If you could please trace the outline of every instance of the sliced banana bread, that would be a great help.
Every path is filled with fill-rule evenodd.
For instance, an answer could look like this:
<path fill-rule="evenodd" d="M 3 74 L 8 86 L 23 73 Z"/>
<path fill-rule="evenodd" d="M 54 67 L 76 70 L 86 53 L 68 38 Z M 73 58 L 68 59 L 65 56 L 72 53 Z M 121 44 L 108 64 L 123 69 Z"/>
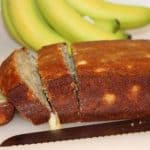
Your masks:
<path fill-rule="evenodd" d="M 46 122 L 47 122 L 50 117 L 51 108 L 50 107 L 47 101 L 47 99 L 43 92 L 42 86 L 39 75 L 37 71 L 36 63 L 34 62 L 35 60 L 29 54 L 27 50 L 23 48 L 23 49 L 19 50 L 15 50 L 2 64 L 0 68 L 0 85 L 2 92 L 8 99 L 8 101 L 12 103 L 20 113 L 22 116 L 30 120 L 35 124 L 40 124 Z"/>
<path fill-rule="evenodd" d="M 44 47 L 39 51 L 38 56 L 38 63 L 39 73 L 48 97 L 53 109 L 57 112 L 61 123 L 74 122 L 79 121 L 79 113 L 78 100 L 76 94 L 76 89 L 74 81 L 73 66 L 71 60 L 68 55 L 67 52 L 67 46 L 64 44 L 55 44 L 48 46 Z"/>
<path fill-rule="evenodd" d="M 78 82 L 81 119 L 83 121 L 111 120 L 126 119 L 144 117 L 150 117 L 150 41 L 138 40 L 133 41 L 131 40 L 123 41 L 109 41 L 77 43 L 72 45 L 74 60 L 77 72 L 77 78 Z"/>
<path fill-rule="evenodd" d="M 7 123 L 13 118 L 14 114 L 14 106 L 10 103 L 8 103 L 6 97 L 4 97 L 0 92 L 0 125 L 2 125 Z"/>

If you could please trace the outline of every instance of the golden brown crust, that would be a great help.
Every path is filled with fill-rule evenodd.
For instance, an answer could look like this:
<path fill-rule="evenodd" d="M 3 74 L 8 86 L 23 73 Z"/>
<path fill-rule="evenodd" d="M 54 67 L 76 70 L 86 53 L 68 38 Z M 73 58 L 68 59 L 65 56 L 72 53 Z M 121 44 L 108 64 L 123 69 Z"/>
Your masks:
<path fill-rule="evenodd" d="M 47 79 L 48 77 L 48 80 L 52 80 L 62 77 L 64 75 L 68 74 L 68 70 L 64 63 L 64 62 L 60 49 L 64 47 L 66 45 L 62 44 L 56 44 L 52 45 L 43 47 L 40 51 L 39 49 L 38 56 L 38 61 L 39 71 L 42 76 L 42 78 Z"/>
<path fill-rule="evenodd" d="M 4 103 L 0 103 L 0 125 L 3 125 L 9 122 L 10 120 L 11 122 L 12 117 L 13 119 L 14 111 L 14 107 L 11 103 L 5 102 Z"/>
<path fill-rule="evenodd" d="M 1 64 L 0 71 L 0 86 L 3 94 L 6 96 L 10 89 L 14 88 L 18 83 L 18 82 L 21 83 L 20 77 L 18 75 L 16 71 L 15 64 L 15 55 L 16 51 L 15 51 Z"/>
<path fill-rule="evenodd" d="M 7 97 L 8 97 L 8 101 L 12 103 L 20 113 L 21 115 L 30 120 L 35 124 L 40 124 L 48 121 L 50 114 L 50 112 L 47 107 L 40 103 L 39 99 L 37 98 L 21 78 L 19 74 L 16 69 L 15 63 L 16 61 L 16 53 L 18 53 L 22 50 L 16 50 L 18 51 L 14 51 L 2 64 L 0 68 L 0 86 L 3 94 Z"/>
<path fill-rule="evenodd" d="M 60 119 L 61 123 L 73 122 L 78 121 L 78 105 L 76 97 L 74 91 L 74 85 L 73 80 L 63 59 L 60 49 L 64 48 L 65 44 L 54 44 L 56 45 L 47 46 L 40 50 L 38 54 L 38 60 L 39 72 L 44 86 L 47 91 L 47 95 L 53 108 L 56 110 Z"/>
<path fill-rule="evenodd" d="M 79 96 L 80 102 L 80 109 L 81 117 L 82 121 L 113 120 L 135 118 L 142 117 L 150 117 L 150 110 L 149 112 L 150 104 L 150 45 L 150 41 L 146 41 L 142 40 L 132 41 L 109 41 L 93 42 L 89 42 L 74 44 L 71 46 L 73 47 L 75 63 L 78 75 Z"/>
<path fill-rule="evenodd" d="M 50 117 L 50 113 L 48 109 L 40 103 L 40 102 L 37 97 L 34 96 L 28 87 L 24 84 L 21 84 L 17 86 L 9 91 L 7 95 L 8 99 L 8 101 L 13 103 L 22 116 L 32 121 L 34 125 L 35 124 L 40 124 L 48 121 L 49 117 Z"/>

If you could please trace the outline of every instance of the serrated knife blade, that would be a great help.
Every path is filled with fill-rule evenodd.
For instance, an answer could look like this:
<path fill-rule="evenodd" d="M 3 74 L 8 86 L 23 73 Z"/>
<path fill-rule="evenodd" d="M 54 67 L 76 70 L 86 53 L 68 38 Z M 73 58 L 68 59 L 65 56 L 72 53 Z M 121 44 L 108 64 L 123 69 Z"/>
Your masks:
<path fill-rule="evenodd" d="M 136 132 L 149 131 L 150 129 L 150 119 L 137 119 L 135 120 L 129 120 L 114 122 L 105 123 L 99 124 L 91 125 L 76 127 L 62 129 L 51 131 L 47 131 L 31 133 L 23 134 L 14 136 L 7 139 L 3 142 L 2 142 L 1 146 L 8 146 L 17 145 L 32 144 L 41 143 L 57 141 L 68 140 L 78 139 L 95 137 L 104 136 L 115 135 L 119 134 L 132 133 Z"/>

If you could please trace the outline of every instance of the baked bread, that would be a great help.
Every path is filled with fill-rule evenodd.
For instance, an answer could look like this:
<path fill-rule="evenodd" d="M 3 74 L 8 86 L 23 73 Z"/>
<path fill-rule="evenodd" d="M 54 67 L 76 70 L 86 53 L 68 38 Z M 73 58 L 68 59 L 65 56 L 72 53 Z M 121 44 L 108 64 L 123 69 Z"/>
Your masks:
<path fill-rule="evenodd" d="M 3 94 L 7 97 L 9 102 L 13 104 L 23 117 L 27 118 L 28 119 L 34 123 L 32 124 L 40 124 L 48 121 L 48 120 L 50 116 L 51 109 L 47 101 L 47 99 L 44 93 L 43 92 L 42 85 L 37 70 L 34 58 L 30 56 L 27 50 L 23 48 L 23 49 L 19 50 L 15 50 L 2 64 L 0 68 L 0 86 Z"/>
<path fill-rule="evenodd" d="M 107 41 L 91 42 L 77 43 L 72 45 L 73 55 L 73 60 L 67 53 L 67 46 L 64 44 L 56 44 L 43 47 L 38 54 L 38 69 L 37 71 L 36 60 L 31 57 L 26 49 L 16 50 L 3 62 L 0 68 L 0 82 L 1 92 L 8 98 L 8 102 L 4 100 L 0 102 L 0 124 L 7 123 L 12 118 L 14 109 L 12 105 L 13 104 L 22 116 L 30 120 L 35 124 L 40 124 L 46 122 L 51 118 L 50 122 L 55 130 L 58 121 L 59 122 L 55 112 L 57 112 L 60 119 L 61 123 L 75 122 L 80 121 L 84 122 L 89 121 L 96 121 L 130 119 L 146 117 L 150 117 L 150 64 L 150 41 L 142 40 L 129 40 L 119 41 Z M 50 103 L 50 106 L 47 100 L 47 96 Z"/>
<path fill-rule="evenodd" d="M 14 114 L 14 106 L 10 103 L 8 103 L 6 97 L 4 97 L 0 92 L 0 125 L 3 125 L 7 123 L 13 118 Z"/>
<path fill-rule="evenodd" d="M 74 81 L 73 66 L 71 60 L 67 54 L 67 48 L 65 44 L 53 44 L 55 45 L 46 46 L 41 49 L 38 54 L 38 67 L 40 76 L 43 83 L 43 85 L 46 91 L 47 96 L 50 102 L 52 107 L 58 114 L 61 123 L 74 122 L 78 121 L 79 119 L 79 114 L 78 100 L 76 94 L 76 89 Z"/>
<path fill-rule="evenodd" d="M 123 41 L 106 41 L 77 43 L 72 45 L 74 60 L 77 72 L 78 88 L 81 118 L 82 121 L 94 121 L 111 120 L 128 119 L 146 117 L 150 117 L 150 41 L 142 40 L 129 40 Z"/>

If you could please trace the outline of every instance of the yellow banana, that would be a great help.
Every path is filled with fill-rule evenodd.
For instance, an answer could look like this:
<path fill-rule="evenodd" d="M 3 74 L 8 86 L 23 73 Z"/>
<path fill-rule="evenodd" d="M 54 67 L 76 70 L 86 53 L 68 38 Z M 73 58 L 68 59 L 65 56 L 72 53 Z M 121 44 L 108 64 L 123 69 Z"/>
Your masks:
<path fill-rule="evenodd" d="M 47 21 L 53 28 L 67 39 L 68 39 L 72 42 L 83 41 L 104 40 L 124 39 L 125 38 L 127 38 L 123 35 L 119 35 L 109 32 L 104 31 L 94 26 L 86 21 L 72 8 L 67 4 L 65 0 L 53 0 L 55 1 L 49 0 L 36 0 L 37 3 L 41 11 L 41 12 Z"/>
<path fill-rule="evenodd" d="M 5 0 L 1 0 L 2 15 L 4 22 L 7 28 L 9 33 L 14 39 L 16 41 L 20 44 L 24 46 L 25 46 L 25 44 L 20 37 L 13 25 L 9 16 L 7 8 L 7 1 Z"/>
<path fill-rule="evenodd" d="M 120 28 L 120 24 L 119 21 L 115 20 L 116 19 L 107 20 L 99 19 L 95 19 L 94 21 L 96 26 L 109 32 L 115 32 Z"/>
<path fill-rule="evenodd" d="M 100 19 L 112 19 L 116 18 L 120 23 L 122 28 L 126 29 L 127 28 L 135 28 L 143 26 L 150 23 L 150 8 L 143 7 L 137 6 L 132 6 L 119 4 L 98 0 L 66 0 L 68 4 L 78 11 L 83 15 L 87 15 L 93 18 Z"/>
<path fill-rule="evenodd" d="M 118 20 L 114 19 L 108 20 L 104 19 L 106 20 L 102 19 L 92 19 L 92 18 L 88 16 L 84 16 L 83 18 L 90 23 L 105 31 L 111 32 L 115 32 L 120 28 L 120 24 Z"/>
<path fill-rule="evenodd" d="M 62 42 L 66 41 L 52 29 L 48 25 L 39 13 L 39 11 L 36 6 L 34 0 L 7 0 L 9 13 L 12 21 L 16 29 L 20 36 L 27 45 L 31 46 L 32 49 L 37 50 L 41 48 L 42 46 L 54 43 Z"/>

